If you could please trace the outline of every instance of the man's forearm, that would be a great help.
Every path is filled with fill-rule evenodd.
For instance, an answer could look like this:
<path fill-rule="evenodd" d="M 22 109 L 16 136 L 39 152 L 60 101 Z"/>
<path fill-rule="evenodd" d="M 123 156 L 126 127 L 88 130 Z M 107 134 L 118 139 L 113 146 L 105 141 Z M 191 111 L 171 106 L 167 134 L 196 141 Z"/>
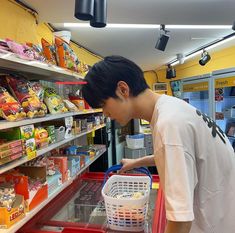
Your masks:
<path fill-rule="evenodd" d="M 165 232 L 163 233 L 189 233 L 191 228 L 192 223 L 191 221 L 189 222 L 178 222 L 168 221 L 166 227 Z"/>
<path fill-rule="evenodd" d="M 149 155 L 151 156 L 147 156 L 136 159 L 136 164 L 137 166 L 135 167 L 147 166 L 145 167 L 150 166 L 155 166 L 154 155 Z"/>

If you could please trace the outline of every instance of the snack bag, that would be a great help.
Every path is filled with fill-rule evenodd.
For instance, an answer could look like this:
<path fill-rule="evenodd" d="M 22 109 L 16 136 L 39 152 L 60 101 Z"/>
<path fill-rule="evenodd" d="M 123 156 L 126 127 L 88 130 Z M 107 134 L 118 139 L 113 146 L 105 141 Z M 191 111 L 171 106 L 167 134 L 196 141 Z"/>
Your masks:
<path fill-rule="evenodd" d="M 88 73 L 89 69 L 89 66 L 83 62 L 80 62 L 78 66 L 78 73 L 79 73 L 83 76 L 84 76 Z"/>
<path fill-rule="evenodd" d="M 79 110 L 76 106 L 75 104 L 74 104 L 70 101 L 66 99 L 67 100 L 63 100 L 64 103 L 66 107 L 69 111 L 74 112 L 79 111 Z"/>
<path fill-rule="evenodd" d="M 41 41 L 44 54 L 44 55 L 49 62 L 50 63 L 54 65 L 56 65 L 55 50 L 54 46 L 50 44 L 44 39 L 42 37 Z"/>
<path fill-rule="evenodd" d="M 0 86 L 0 116 L 5 119 L 9 121 L 15 121 L 24 119 L 26 116 L 26 114 L 21 106 L 9 93 L 6 89 Z"/>
<path fill-rule="evenodd" d="M 35 128 L 35 136 L 36 146 L 39 150 L 39 148 L 44 148 L 42 147 L 48 146 L 50 140 L 49 135 L 47 131 L 47 130 L 42 127 L 39 127 Z"/>
<path fill-rule="evenodd" d="M 6 79 L 10 89 L 15 96 L 21 104 L 24 110 L 29 118 L 45 116 L 45 112 L 42 107 L 42 104 L 30 85 L 30 84 L 27 80 L 20 78 L 15 78 L 10 76 L 6 76 Z"/>
<path fill-rule="evenodd" d="M 42 86 L 39 82 L 31 82 L 31 86 L 33 91 L 35 92 L 39 99 L 41 103 L 42 107 L 43 111 L 44 109 L 45 114 L 47 114 L 47 108 L 45 104 L 43 103 L 44 95 L 44 90 Z"/>
<path fill-rule="evenodd" d="M 44 56 L 42 47 L 39 45 L 35 45 L 29 42 L 28 43 L 27 41 L 26 46 L 32 50 L 34 57 L 34 59 L 39 61 L 44 62 L 46 61 L 46 58 Z"/>
<path fill-rule="evenodd" d="M 68 110 L 65 106 L 62 99 L 56 92 L 53 88 L 45 88 L 45 92 L 44 101 L 46 104 L 50 113 L 53 114 L 67 112 Z"/>
<path fill-rule="evenodd" d="M 66 68 L 77 72 L 78 71 L 77 67 L 79 63 L 78 57 L 77 56 L 69 45 L 62 39 L 58 37 L 55 37 L 56 54 L 57 54 L 58 65 L 64 68 Z"/>
<path fill-rule="evenodd" d="M 23 45 L 15 42 L 9 39 L 6 39 L 7 44 L 11 51 L 16 54 L 19 58 L 21 58 L 25 60 L 32 60 L 36 59 L 34 57 L 34 53 L 27 45 Z"/>

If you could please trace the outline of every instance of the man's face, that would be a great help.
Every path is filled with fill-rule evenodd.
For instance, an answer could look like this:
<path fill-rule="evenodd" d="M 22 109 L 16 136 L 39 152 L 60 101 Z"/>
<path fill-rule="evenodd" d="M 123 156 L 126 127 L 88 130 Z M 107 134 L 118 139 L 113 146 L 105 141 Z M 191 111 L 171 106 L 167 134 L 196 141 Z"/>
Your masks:
<path fill-rule="evenodd" d="M 115 120 L 122 126 L 126 125 L 131 119 L 131 114 L 130 107 L 128 101 L 122 100 L 124 99 L 114 98 L 111 97 L 106 100 L 105 101 L 103 107 L 102 105 L 104 115 L 111 118 L 113 120 Z"/>

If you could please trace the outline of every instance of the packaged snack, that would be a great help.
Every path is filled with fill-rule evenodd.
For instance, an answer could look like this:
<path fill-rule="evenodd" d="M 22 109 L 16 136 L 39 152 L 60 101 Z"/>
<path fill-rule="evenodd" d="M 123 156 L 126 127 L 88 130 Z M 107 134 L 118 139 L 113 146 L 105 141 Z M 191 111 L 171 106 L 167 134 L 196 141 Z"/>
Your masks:
<path fill-rule="evenodd" d="M 34 53 L 31 48 L 26 45 L 23 45 L 15 42 L 9 39 L 6 39 L 7 44 L 11 51 L 16 54 L 19 58 L 21 58 L 25 60 L 32 60 L 36 59 L 34 57 Z"/>
<path fill-rule="evenodd" d="M 46 104 L 51 114 L 55 114 L 60 113 L 67 112 L 68 110 L 65 106 L 62 100 L 62 99 L 56 92 L 53 88 L 45 88 L 45 92 L 44 101 Z"/>
<path fill-rule="evenodd" d="M 78 57 L 77 56 L 69 45 L 62 39 L 58 37 L 55 37 L 56 54 L 57 54 L 58 65 L 64 68 L 66 68 L 77 72 L 78 71 L 77 67 L 79 63 Z"/>
<path fill-rule="evenodd" d="M 69 98 L 72 103 L 76 105 L 79 110 L 79 111 L 83 111 L 85 108 L 85 104 L 84 99 L 80 98 L 82 97 L 76 96 L 71 96 L 70 94 Z"/>
<path fill-rule="evenodd" d="M 42 104 L 39 99 L 35 92 L 33 90 L 30 84 L 27 80 L 20 78 L 15 78 L 11 76 L 6 76 L 6 79 L 10 88 L 12 92 L 21 104 L 24 110 L 29 118 L 45 116 L 45 110 L 43 110 L 42 105 Z"/>
<path fill-rule="evenodd" d="M 6 207 L 7 209 L 11 209 L 16 197 L 15 190 L 14 192 L 14 187 L 9 183 L 3 183 L 5 184 L 0 184 L 0 207 Z"/>
<path fill-rule="evenodd" d="M 80 62 L 78 65 L 78 73 L 79 73 L 83 76 L 84 76 L 88 73 L 89 69 L 89 66 L 83 62 Z"/>
<path fill-rule="evenodd" d="M 31 82 L 31 86 L 33 91 L 35 92 L 39 99 L 41 103 L 42 107 L 43 111 L 44 109 L 45 114 L 47 114 L 47 108 L 45 104 L 43 103 L 44 95 L 44 90 L 42 86 L 39 82 Z"/>
<path fill-rule="evenodd" d="M 79 110 L 76 106 L 75 104 L 74 104 L 70 101 L 66 99 L 67 100 L 63 100 L 64 103 L 66 107 L 69 111 L 74 112 L 79 111 Z"/>
<path fill-rule="evenodd" d="M 46 40 L 42 38 L 41 41 L 44 54 L 44 55 L 48 61 L 50 63 L 54 65 L 56 65 L 55 51 L 55 47 L 47 42 Z"/>
<path fill-rule="evenodd" d="M 42 127 L 39 127 L 35 128 L 35 136 L 36 146 L 38 149 L 42 148 L 46 146 L 48 146 L 50 140 L 49 137 L 47 130 Z"/>
<path fill-rule="evenodd" d="M 32 50 L 34 55 L 34 59 L 39 61 L 44 62 L 46 61 L 46 58 L 44 56 L 42 47 L 39 45 L 35 45 L 31 43 L 27 42 L 26 45 Z"/>
<path fill-rule="evenodd" d="M 0 86 L 0 116 L 5 119 L 9 121 L 15 121 L 24 119 L 26 116 L 26 114 L 20 104 L 10 95 L 6 89 Z"/>

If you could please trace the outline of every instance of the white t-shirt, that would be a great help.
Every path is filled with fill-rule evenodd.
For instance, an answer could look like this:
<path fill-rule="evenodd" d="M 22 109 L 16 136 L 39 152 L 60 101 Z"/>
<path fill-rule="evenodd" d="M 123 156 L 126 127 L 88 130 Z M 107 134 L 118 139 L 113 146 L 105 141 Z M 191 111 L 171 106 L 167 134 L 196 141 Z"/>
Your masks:
<path fill-rule="evenodd" d="M 154 146 L 154 152 L 155 162 L 159 173 L 160 179 L 165 196 L 166 215 L 168 220 L 175 221 L 193 221 L 192 227 L 190 233 L 235 233 L 235 155 L 233 149 L 224 133 L 220 130 L 210 118 L 200 112 L 195 108 L 182 100 L 166 95 L 162 95 L 156 103 L 151 122 Z"/>

